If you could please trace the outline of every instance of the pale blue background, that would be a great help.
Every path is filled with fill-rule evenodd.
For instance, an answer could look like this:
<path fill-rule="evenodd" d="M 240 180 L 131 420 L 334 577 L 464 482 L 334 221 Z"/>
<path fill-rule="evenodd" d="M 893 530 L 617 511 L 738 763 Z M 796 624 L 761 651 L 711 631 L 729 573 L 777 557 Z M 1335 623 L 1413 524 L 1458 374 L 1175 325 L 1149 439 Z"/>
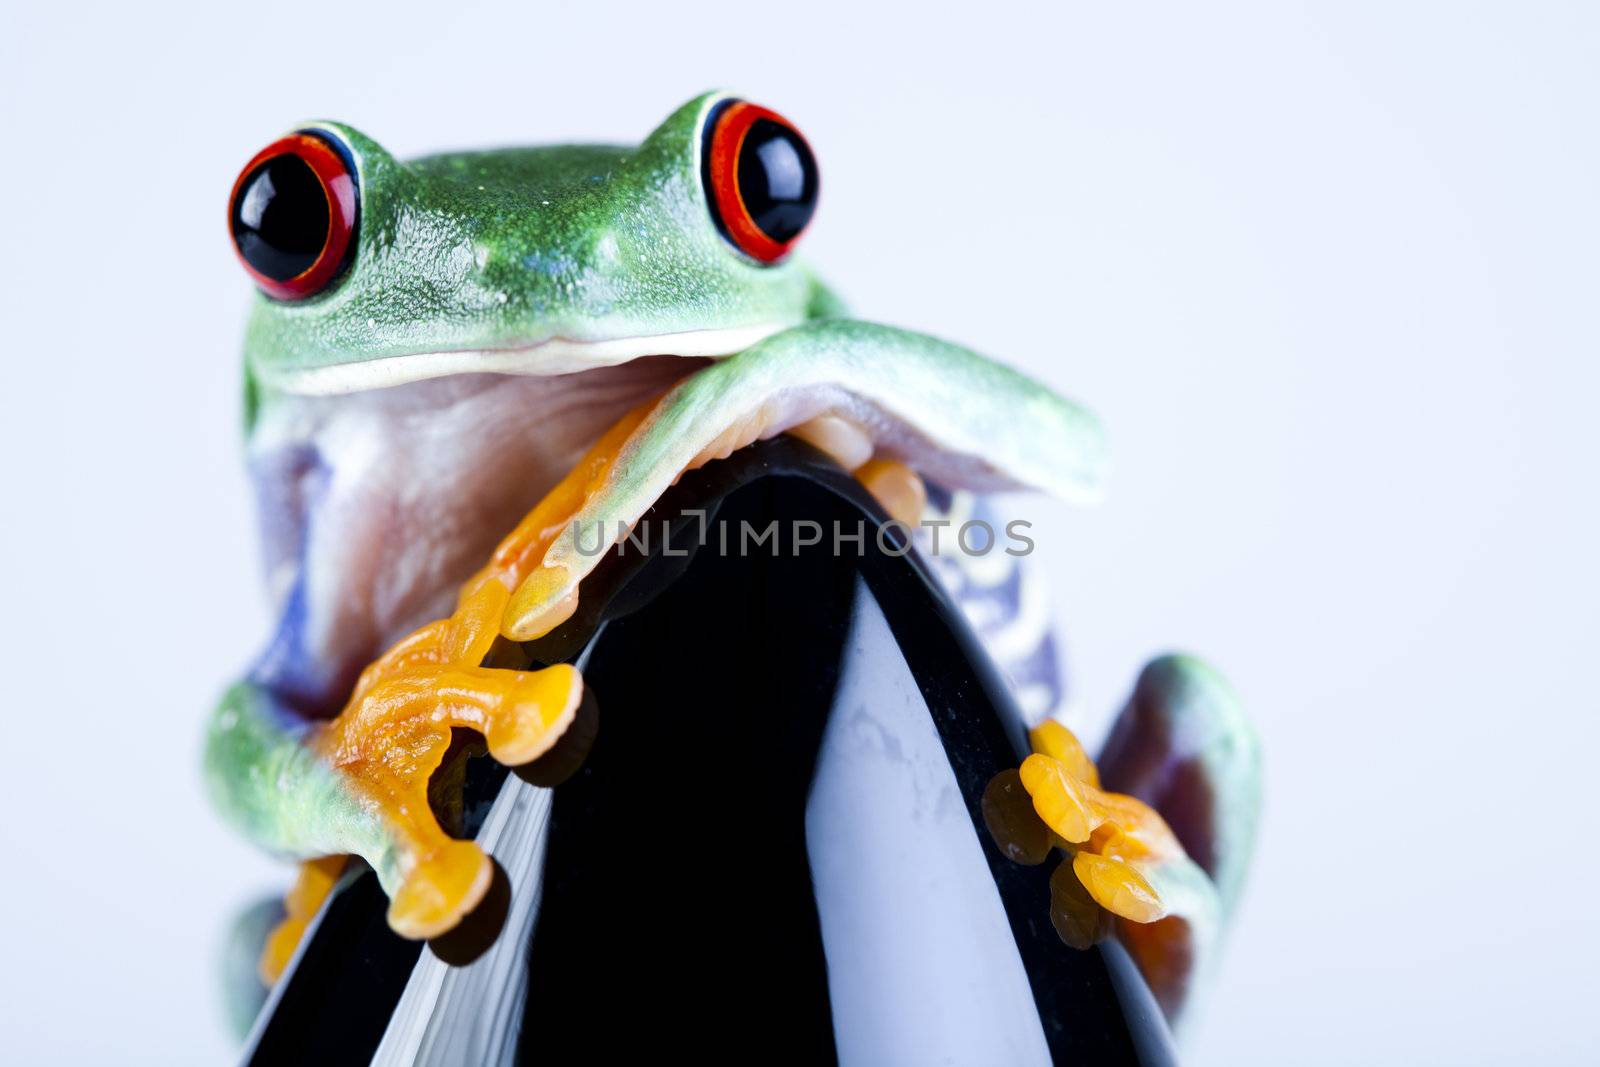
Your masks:
<path fill-rule="evenodd" d="M 1596 298 L 1600 259 L 1600 18 L 1584 3 L 1098 3 L 929 5 L 805 4 L 285 3 L 7 5 L 0 17 L 0 338 L 5 771 L 0 776 L 0 1057 L 10 1062 L 216 1062 L 228 1053 L 211 997 L 211 953 L 232 906 L 285 874 L 224 833 L 204 807 L 194 766 L 207 703 L 264 634 L 245 484 L 237 458 L 236 352 L 248 289 L 223 232 L 224 200 L 238 165 L 297 118 L 322 115 L 353 121 L 397 152 L 558 139 L 635 139 L 700 88 L 729 84 L 790 114 L 811 136 L 826 175 L 823 207 L 805 249 L 866 315 L 949 335 L 1025 367 L 1095 407 L 1111 426 L 1119 459 L 1113 500 L 1096 512 L 1032 505 L 1093 734 L 1150 652 L 1176 645 L 1207 653 L 1235 678 L 1267 738 L 1270 803 L 1244 918 L 1190 1059 L 1198 1064 L 1594 1062 L 1596 711 Z"/>

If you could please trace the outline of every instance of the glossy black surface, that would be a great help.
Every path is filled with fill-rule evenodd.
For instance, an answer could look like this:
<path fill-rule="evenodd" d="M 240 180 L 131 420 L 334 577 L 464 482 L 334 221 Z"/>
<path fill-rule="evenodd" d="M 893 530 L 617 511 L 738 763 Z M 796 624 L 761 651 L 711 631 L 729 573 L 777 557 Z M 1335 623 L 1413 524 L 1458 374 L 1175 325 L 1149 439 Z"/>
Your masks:
<path fill-rule="evenodd" d="M 330 207 L 325 190 L 308 164 L 294 153 L 283 153 L 260 164 L 242 182 L 231 211 L 231 230 L 241 255 L 250 266 L 273 280 L 286 281 L 300 275 L 316 261 L 326 242 L 329 231 Z"/>
<path fill-rule="evenodd" d="M 599 735 L 581 771 L 555 792 L 543 899 L 531 953 L 523 1058 L 595 1056 L 601 1061 L 652 1056 L 664 1048 L 719 1062 L 766 1059 L 777 1036 L 796 1062 L 825 1063 L 834 1057 L 826 968 L 805 845 L 806 796 L 833 692 L 855 579 L 853 570 L 814 552 L 798 557 L 724 557 L 712 550 L 698 552 L 686 573 L 646 609 L 609 624 L 597 639 L 585 671 L 601 707 Z M 751 485 L 723 508 L 721 520 L 804 518 L 816 502 L 795 496 L 826 491 L 796 483 Z"/>
<path fill-rule="evenodd" d="M 883 517 L 852 480 L 805 445 L 779 439 L 688 475 L 646 519 L 679 523 L 670 548 L 687 551 L 700 525 L 680 510 L 702 506 L 716 523 L 868 522 L 862 556 L 835 557 L 828 542 L 794 553 L 722 554 L 712 543 L 682 556 L 667 554 L 658 535 L 650 551 L 608 557 L 586 583 L 580 611 L 567 625 L 524 650 L 535 663 L 584 657 L 585 677 L 599 704 L 598 731 L 581 769 L 555 786 L 540 906 L 531 944 L 520 1054 L 523 1062 L 601 1062 L 679 1055 L 695 1060 L 834 1061 L 832 1008 L 804 834 L 805 802 L 841 669 L 908 664 L 944 749 L 999 895 L 1051 1055 L 1060 1063 L 1169 1064 L 1171 1043 L 1153 1000 L 1123 951 L 1113 943 L 1078 952 L 1060 942 L 1047 917 L 1051 864 L 1025 868 L 1004 859 L 983 830 L 980 796 L 993 773 L 1015 763 L 1016 711 L 1005 686 L 917 557 L 878 553 L 870 530 Z M 305 961 L 290 974 L 252 1062 L 283 1062 L 265 1052 L 292 1047 L 299 1062 L 365 1062 L 400 994 L 392 980 L 350 982 L 352 960 L 386 958 L 408 972 L 400 941 L 382 924 L 383 902 L 368 874 L 324 918 Z M 860 579 L 864 579 L 898 645 L 853 661 L 846 634 Z M 483 759 L 468 770 L 479 797 L 503 774 Z M 345 1011 L 344 1034 L 325 1031 Z"/>
<path fill-rule="evenodd" d="M 740 194 L 753 221 L 768 236 L 780 243 L 789 241 L 805 228 L 815 211 L 819 186 L 817 165 L 808 145 L 791 127 L 762 117 L 751 126 L 740 149 L 737 172 Z"/>

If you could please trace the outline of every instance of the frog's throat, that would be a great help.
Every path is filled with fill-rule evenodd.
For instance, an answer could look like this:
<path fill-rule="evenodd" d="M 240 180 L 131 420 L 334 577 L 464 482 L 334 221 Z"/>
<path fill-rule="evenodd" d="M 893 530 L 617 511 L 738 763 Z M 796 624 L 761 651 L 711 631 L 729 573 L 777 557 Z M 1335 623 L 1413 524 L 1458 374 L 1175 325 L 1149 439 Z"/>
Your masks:
<path fill-rule="evenodd" d="M 287 393 L 310 396 L 343 395 L 462 374 L 490 373 L 524 376 L 552 376 L 623 364 L 641 357 L 663 355 L 686 357 L 721 358 L 738 352 L 790 326 L 792 321 L 595 340 L 582 340 L 556 337 L 526 344 L 488 348 L 418 352 L 302 368 L 262 368 L 258 371 L 266 384 Z"/>

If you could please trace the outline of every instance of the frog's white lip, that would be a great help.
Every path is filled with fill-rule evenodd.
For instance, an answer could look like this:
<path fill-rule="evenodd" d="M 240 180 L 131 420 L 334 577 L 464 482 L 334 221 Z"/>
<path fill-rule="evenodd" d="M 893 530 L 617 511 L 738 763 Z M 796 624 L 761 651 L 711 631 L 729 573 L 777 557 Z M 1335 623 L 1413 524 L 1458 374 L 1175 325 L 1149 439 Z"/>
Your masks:
<path fill-rule="evenodd" d="M 354 393 L 461 374 L 492 373 L 528 376 L 553 376 L 625 363 L 644 356 L 660 355 L 719 358 L 732 355 L 791 325 L 784 322 L 739 327 L 701 330 L 601 340 L 575 340 L 559 337 L 514 347 L 412 353 L 269 374 L 266 382 L 277 389 L 298 395 L 321 396 Z"/>

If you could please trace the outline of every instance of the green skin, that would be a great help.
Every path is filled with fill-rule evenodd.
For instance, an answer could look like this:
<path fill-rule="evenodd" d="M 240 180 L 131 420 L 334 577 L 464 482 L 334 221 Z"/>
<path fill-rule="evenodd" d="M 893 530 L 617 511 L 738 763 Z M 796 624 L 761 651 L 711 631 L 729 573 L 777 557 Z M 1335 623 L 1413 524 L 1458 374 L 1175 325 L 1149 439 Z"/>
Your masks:
<path fill-rule="evenodd" d="M 225 694 L 208 731 L 207 777 L 221 813 L 261 846 L 297 859 L 351 852 L 370 862 L 391 894 L 399 878 L 396 848 L 381 820 L 302 744 L 310 722 L 337 711 L 355 671 L 412 627 L 432 617 L 508 525 L 456 537 L 474 555 L 430 571 L 418 564 L 347 581 L 343 546 L 372 536 L 361 523 L 380 506 L 360 494 L 387 469 L 354 457 L 367 437 L 346 431 L 356 413 L 406 427 L 394 442 L 437 430 L 423 480 L 442 462 L 453 473 L 434 482 L 467 481 L 483 462 L 448 390 L 494 381 L 586 381 L 632 374 L 639 356 L 685 356 L 683 378 L 629 443 L 617 476 L 580 516 L 585 528 L 635 519 L 718 434 L 758 406 L 777 412 L 773 433 L 820 414 L 841 414 L 866 430 L 878 449 L 953 489 L 1040 489 L 1080 501 L 1099 495 L 1106 452 L 1094 417 L 1034 381 L 965 349 L 920 334 L 843 318 L 840 302 L 798 261 L 762 264 L 740 252 L 716 229 L 700 175 L 702 129 L 720 94 L 706 94 L 679 108 L 636 148 L 568 146 L 447 154 L 401 164 L 359 131 L 329 122 L 309 126 L 346 146 L 359 178 L 359 227 L 348 271 L 324 293 L 295 303 L 257 299 L 245 341 L 246 405 L 251 455 L 262 494 L 270 564 L 285 620 L 258 666 Z M 564 538 L 547 559 L 573 564 L 565 583 L 521 603 L 524 626 L 508 621 L 507 632 L 531 637 L 528 620 L 580 580 L 585 566 Z M 1255 811 L 1254 770 L 1214 784 L 1225 809 Z M 376 601 L 405 604 L 366 633 L 341 605 Z M 549 485 L 535 476 L 493 515 L 515 517 Z M 389 546 L 427 537 L 423 522 L 402 532 L 384 531 Z M 566 422 L 575 447 L 605 428 Z M 1214 702 L 1201 701 L 1192 714 L 1215 720 Z"/>

